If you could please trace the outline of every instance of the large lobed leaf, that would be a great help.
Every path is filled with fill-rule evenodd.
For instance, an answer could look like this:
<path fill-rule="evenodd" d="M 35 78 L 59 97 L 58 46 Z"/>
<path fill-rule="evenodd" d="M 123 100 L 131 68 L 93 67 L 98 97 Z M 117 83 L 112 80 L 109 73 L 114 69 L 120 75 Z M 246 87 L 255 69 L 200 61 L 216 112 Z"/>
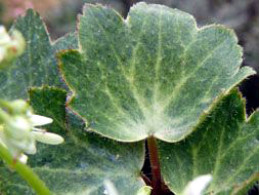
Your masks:
<path fill-rule="evenodd" d="M 73 50 L 61 53 L 60 58 L 62 71 L 68 84 L 74 92 L 74 97 L 70 103 L 71 108 L 80 114 L 88 123 L 88 128 L 106 136 L 123 141 L 136 141 L 151 135 L 166 141 L 175 142 L 185 137 L 196 127 L 196 131 L 181 142 L 174 144 L 159 142 L 159 149 L 163 176 L 170 189 L 177 194 L 181 193 L 188 182 L 200 175 L 211 173 L 214 179 L 207 192 L 227 194 L 240 192 L 256 179 L 258 144 L 257 136 L 258 130 L 257 121 L 258 113 L 254 113 L 246 122 L 243 102 L 238 94 L 233 91 L 216 105 L 211 106 L 212 102 L 219 98 L 220 91 L 227 91 L 248 75 L 254 72 L 248 68 L 239 69 L 241 58 L 241 52 L 234 34 L 229 30 L 221 26 L 211 26 L 198 29 L 193 18 L 188 14 L 157 5 L 147 5 L 142 3 L 133 7 L 126 21 L 111 9 L 98 6 L 88 6 L 80 20 L 79 30 L 80 52 Z M 62 135 L 66 141 L 63 145 L 57 146 L 38 145 L 38 154 L 30 157 L 29 164 L 56 194 L 104 194 L 104 180 L 111 180 L 121 194 L 135 194 L 140 187 L 144 185 L 140 177 L 140 171 L 144 157 L 142 144 L 121 144 L 84 131 L 82 121 L 72 114 L 67 115 L 68 127 L 65 123 L 65 92 L 52 88 L 32 89 L 30 95 L 32 104 L 37 113 L 54 118 L 54 124 L 47 129 Z M 45 27 L 36 12 L 29 11 L 26 17 L 18 20 L 16 27 L 23 32 L 27 41 L 27 51 L 12 68 L 8 73 L 0 72 L 0 83 L 1 97 L 9 99 L 25 97 L 28 87 L 46 84 L 61 86 L 54 58 L 55 52 L 61 49 L 77 48 L 77 39 L 74 33 L 60 39 L 52 45 L 49 40 Z M 12 171 L 0 167 L 0 192 L 4 194 L 33 194 L 32 190 Z M 199 116 L 212 107 L 214 109 L 203 123 Z"/>
<path fill-rule="evenodd" d="M 176 9 L 172 9 L 159 5 L 148 5 L 144 3 L 138 3 L 132 7 L 126 21 L 113 10 L 109 8 L 96 5 L 86 5 L 79 22 L 79 38 L 80 51 L 72 50 L 64 52 L 59 55 L 62 73 L 66 82 L 73 92 L 73 97 L 69 103 L 70 107 L 86 121 L 90 129 L 107 137 L 122 141 L 132 142 L 144 139 L 150 136 L 169 142 L 179 141 L 191 133 L 200 120 L 200 116 L 211 108 L 214 101 L 224 91 L 228 91 L 246 77 L 255 72 L 247 66 L 240 69 L 242 52 L 237 43 L 237 39 L 233 31 L 219 25 L 214 25 L 198 28 L 192 16 Z"/>
<path fill-rule="evenodd" d="M 28 10 L 25 16 L 17 19 L 11 30 L 15 29 L 20 31 L 23 35 L 25 39 L 26 43 L 26 49 L 23 55 L 16 60 L 10 67 L 9 69 L 0 71 L 0 97 L 9 100 L 13 100 L 19 98 L 27 98 L 27 92 L 30 87 L 35 86 L 49 85 L 52 86 L 65 86 L 61 81 L 58 70 L 56 59 L 56 50 L 61 49 L 77 48 L 77 41 L 74 34 L 70 34 L 60 39 L 53 43 L 51 42 L 47 31 L 45 25 L 40 17 L 37 13 L 32 10 Z"/>
<path fill-rule="evenodd" d="M 241 192 L 246 189 L 255 181 L 258 179 L 259 149 L 259 142 L 258 138 L 259 132 L 259 115 L 258 110 L 246 119 L 245 108 L 245 104 L 241 96 L 236 90 L 232 90 L 230 94 L 222 99 L 216 106 L 213 111 L 209 114 L 204 122 L 197 128 L 195 132 L 179 143 L 173 144 L 163 142 L 159 142 L 159 149 L 162 174 L 165 181 L 173 192 L 177 194 L 181 193 L 188 182 L 201 175 L 212 174 L 213 179 L 207 191 L 210 194 L 245 194 L 247 191 Z"/>
<path fill-rule="evenodd" d="M 37 149 L 37 154 L 29 157 L 29 164 L 51 190 L 56 194 L 71 194 L 75 195 L 86 194 L 96 195 L 105 194 L 104 181 L 108 180 L 113 183 L 118 191 L 122 194 L 129 195 L 129 193 L 136 194 L 139 188 L 145 185 L 140 176 L 140 171 L 143 163 L 144 155 L 144 148 L 142 143 L 128 144 L 121 144 L 84 131 L 84 124 L 76 115 L 68 115 L 68 126 L 65 125 L 65 106 L 66 92 L 52 88 L 37 88 L 30 91 L 30 102 L 36 113 L 53 118 L 55 123 L 48 127 L 49 131 L 55 132 L 61 135 L 65 138 L 65 143 L 58 146 L 50 146 L 42 144 L 38 144 Z M 0 171 L 0 192 L 7 195 L 34 194 L 31 188 L 13 172 L 1 166 Z"/>

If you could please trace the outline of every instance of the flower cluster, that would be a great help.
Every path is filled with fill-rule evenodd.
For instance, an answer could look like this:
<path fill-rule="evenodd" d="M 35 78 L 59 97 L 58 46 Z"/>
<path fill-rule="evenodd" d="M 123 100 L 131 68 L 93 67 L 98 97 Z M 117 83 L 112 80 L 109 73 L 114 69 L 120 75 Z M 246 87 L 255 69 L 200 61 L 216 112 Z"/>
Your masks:
<path fill-rule="evenodd" d="M 43 143 L 55 145 L 63 142 L 63 138 L 56 134 L 48 132 L 45 130 L 37 128 L 36 127 L 52 123 L 52 119 L 44 116 L 34 115 L 29 105 L 25 101 L 21 100 L 15 100 L 17 101 L 10 102 L 0 101 L 0 104 L 3 109 L 0 109 L 0 141 L 11 153 L 15 160 L 17 159 L 24 163 L 27 161 L 27 156 L 23 153 L 30 154 L 36 154 L 36 140 Z"/>
<path fill-rule="evenodd" d="M 11 61 L 18 56 L 22 54 L 25 48 L 25 42 L 21 33 L 15 30 L 13 31 L 11 35 L 9 35 L 4 27 L 0 25 L 0 68 L 2 68 L 10 64 Z"/>

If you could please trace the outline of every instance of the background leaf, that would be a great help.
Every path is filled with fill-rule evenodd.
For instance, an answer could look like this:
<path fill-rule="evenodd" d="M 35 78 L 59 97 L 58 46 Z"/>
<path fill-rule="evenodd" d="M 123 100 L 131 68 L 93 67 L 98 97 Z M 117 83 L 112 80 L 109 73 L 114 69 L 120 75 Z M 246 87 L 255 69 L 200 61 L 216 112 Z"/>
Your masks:
<path fill-rule="evenodd" d="M 77 38 L 78 40 L 77 32 L 72 32 L 74 33 L 69 33 L 62 37 L 58 39 L 54 42 L 54 48 L 57 53 L 59 50 L 72 49 L 77 49 L 78 47 L 78 42 Z"/>
<path fill-rule="evenodd" d="M 28 10 L 25 17 L 18 18 L 12 28 L 20 31 L 23 35 L 26 41 L 26 49 L 23 55 L 16 60 L 11 67 L 7 70 L 0 71 L 0 90 L 1 92 L 0 97 L 9 100 L 13 100 L 19 98 L 27 98 L 27 92 L 30 87 L 35 86 L 49 85 L 52 86 L 65 86 L 61 81 L 58 71 L 57 63 L 55 58 L 57 49 L 63 49 L 74 48 L 77 43 L 77 39 L 73 39 L 74 33 L 62 38 L 54 43 L 51 42 L 47 31 L 45 25 L 40 17 L 37 13 L 32 10 Z"/>
<path fill-rule="evenodd" d="M 140 171 L 143 163 L 144 153 L 144 149 L 143 144 L 139 143 L 133 144 L 121 144 L 84 131 L 84 123 L 71 113 L 68 117 L 69 125 L 65 127 L 65 106 L 66 92 L 57 89 L 45 87 L 41 89 L 37 88 L 30 91 L 30 101 L 36 113 L 42 115 L 50 117 L 54 119 L 54 123 L 48 127 L 49 131 L 58 133 L 65 138 L 65 143 L 57 146 L 51 146 L 42 144 L 38 144 L 37 149 L 37 154 L 29 157 L 29 164 L 52 191 L 56 194 L 103 194 L 105 189 L 103 185 L 104 180 L 109 180 L 113 183 L 120 193 L 128 195 L 130 193 L 135 194 L 144 184 L 140 176 Z M 7 194 L 32 194 L 31 189 L 14 173 L 2 167 L 0 170 L 0 191 Z"/>
<path fill-rule="evenodd" d="M 165 181 L 173 192 L 178 193 L 182 192 L 187 183 L 200 175 L 210 174 L 214 177 L 207 191 L 216 194 L 232 194 L 233 191 L 237 193 L 252 184 L 258 177 L 258 158 L 259 154 L 258 127 L 259 121 L 258 110 L 247 119 L 245 113 L 245 104 L 237 90 L 233 90 L 217 104 L 213 111 L 209 114 L 204 122 L 197 128 L 195 132 L 179 143 L 173 144 L 159 142 L 159 149 L 162 174 Z"/>
<path fill-rule="evenodd" d="M 80 18 L 79 27 L 79 36 L 80 52 L 70 50 L 60 54 L 61 68 L 65 80 L 74 93 L 73 97 L 70 103 L 70 107 L 87 121 L 91 129 L 107 137 L 122 141 L 132 142 L 144 139 L 152 135 L 164 141 L 173 142 L 181 140 L 191 132 L 199 121 L 201 114 L 206 111 L 222 91 L 227 91 L 254 72 L 251 68 L 245 67 L 239 69 L 242 59 L 242 50 L 237 44 L 237 39 L 233 31 L 218 25 L 209 26 L 198 29 L 192 16 L 181 11 L 158 5 L 148 5 L 144 3 L 139 3 L 132 7 L 126 21 L 112 9 L 96 5 L 87 5 L 83 10 L 83 14 Z"/>

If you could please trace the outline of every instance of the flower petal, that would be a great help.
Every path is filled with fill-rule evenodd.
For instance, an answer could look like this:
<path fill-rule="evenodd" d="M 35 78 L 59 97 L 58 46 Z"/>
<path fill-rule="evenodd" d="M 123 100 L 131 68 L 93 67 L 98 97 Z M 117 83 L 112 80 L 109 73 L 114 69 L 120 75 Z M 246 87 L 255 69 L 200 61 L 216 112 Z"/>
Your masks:
<path fill-rule="evenodd" d="M 31 142 L 24 151 L 25 153 L 30 154 L 36 154 L 37 150 L 36 147 L 36 143 L 35 142 Z"/>
<path fill-rule="evenodd" d="M 4 26 L 0 25 L 0 33 L 1 37 L 0 41 L 0 45 L 4 45 L 10 43 L 11 41 L 11 39 Z"/>
<path fill-rule="evenodd" d="M 24 154 L 21 154 L 18 159 L 21 163 L 26 164 L 28 159 L 28 156 Z"/>
<path fill-rule="evenodd" d="M 31 115 L 30 118 L 31 121 L 33 126 L 40 126 L 52 123 L 53 121 L 51 118 L 38 115 Z"/>
<path fill-rule="evenodd" d="M 48 144 L 55 145 L 61 144 L 64 140 L 62 137 L 54 133 L 52 133 L 41 131 L 43 132 L 39 131 L 32 131 L 32 133 L 37 141 Z"/>

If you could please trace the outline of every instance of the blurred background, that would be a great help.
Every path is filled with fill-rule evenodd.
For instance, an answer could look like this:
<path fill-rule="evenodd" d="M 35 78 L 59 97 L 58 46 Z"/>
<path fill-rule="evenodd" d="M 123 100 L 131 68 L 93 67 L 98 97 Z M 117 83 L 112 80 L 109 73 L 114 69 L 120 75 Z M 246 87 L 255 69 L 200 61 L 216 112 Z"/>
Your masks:
<path fill-rule="evenodd" d="M 258 0 L 145 0 L 145 2 L 150 3 L 164 4 L 170 7 L 177 8 L 190 13 L 196 17 L 199 26 L 215 23 L 223 24 L 235 30 L 239 39 L 239 44 L 243 46 L 244 50 L 244 58 L 243 65 L 250 66 L 257 71 L 257 75 L 252 76 L 246 80 L 240 85 L 240 89 L 247 101 L 247 113 L 250 114 L 251 112 L 259 107 L 259 41 L 259 4 Z M 46 0 L 42 1 L 38 0 L 0 0 L 0 24 L 10 26 L 15 18 L 25 13 L 26 9 L 32 8 L 38 11 L 44 20 L 50 33 L 52 40 L 54 40 L 69 32 L 75 31 L 76 27 L 77 16 L 80 12 L 84 3 L 97 3 L 112 7 L 126 17 L 131 6 L 135 3 L 140 2 L 137 0 Z M 258 188 L 256 187 L 250 191 L 249 194 L 258 194 Z"/>

